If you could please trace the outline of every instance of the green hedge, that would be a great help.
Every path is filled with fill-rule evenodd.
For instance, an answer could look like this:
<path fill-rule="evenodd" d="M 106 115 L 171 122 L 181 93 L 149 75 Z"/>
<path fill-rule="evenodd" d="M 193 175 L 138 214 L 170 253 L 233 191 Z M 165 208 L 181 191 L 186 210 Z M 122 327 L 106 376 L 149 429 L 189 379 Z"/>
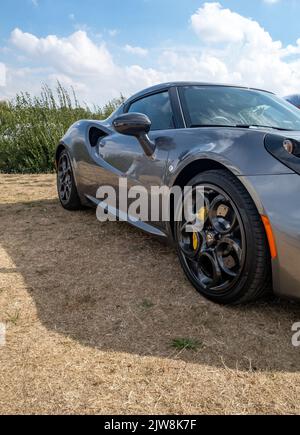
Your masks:
<path fill-rule="evenodd" d="M 11 102 L 0 102 L 0 172 L 11 173 L 39 173 L 52 172 L 54 168 L 54 153 L 58 143 L 69 127 L 75 122 L 81 119 L 105 119 L 119 106 L 124 99 L 123 97 L 111 101 L 102 108 L 95 106 L 91 108 L 80 104 L 73 90 L 71 94 L 58 83 L 57 87 L 54 91 L 44 84 L 39 97 L 33 97 L 27 93 L 18 94 Z"/>

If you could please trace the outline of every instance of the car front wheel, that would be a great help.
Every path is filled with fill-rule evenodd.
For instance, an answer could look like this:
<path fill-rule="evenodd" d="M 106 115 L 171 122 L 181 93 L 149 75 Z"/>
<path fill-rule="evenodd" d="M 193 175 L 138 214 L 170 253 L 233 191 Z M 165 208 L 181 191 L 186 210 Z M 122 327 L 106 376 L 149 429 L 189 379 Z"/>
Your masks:
<path fill-rule="evenodd" d="M 175 236 L 178 253 L 181 264 L 188 278 L 197 290 L 208 299 L 221 304 L 237 304 L 249 302 L 260 298 L 270 291 L 271 285 L 271 265 L 270 254 L 263 222 L 250 196 L 239 180 L 226 170 L 212 170 L 200 174 L 191 180 L 189 184 L 194 192 L 197 188 L 202 194 L 202 205 L 198 211 L 195 199 L 191 202 L 193 209 L 193 222 L 189 222 L 184 216 L 182 206 L 175 227 Z"/>

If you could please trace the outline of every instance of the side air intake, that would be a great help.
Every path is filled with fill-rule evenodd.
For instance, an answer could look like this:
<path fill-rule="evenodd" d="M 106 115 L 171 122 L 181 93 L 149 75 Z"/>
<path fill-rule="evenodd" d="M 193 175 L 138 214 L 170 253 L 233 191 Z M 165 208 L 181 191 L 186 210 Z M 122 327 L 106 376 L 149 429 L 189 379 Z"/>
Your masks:
<path fill-rule="evenodd" d="M 95 148 L 99 141 L 99 139 L 103 138 L 107 136 L 107 133 L 104 132 L 100 129 L 96 127 L 92 127 L 89 132 L 89 141 L 91 146 Z"/>

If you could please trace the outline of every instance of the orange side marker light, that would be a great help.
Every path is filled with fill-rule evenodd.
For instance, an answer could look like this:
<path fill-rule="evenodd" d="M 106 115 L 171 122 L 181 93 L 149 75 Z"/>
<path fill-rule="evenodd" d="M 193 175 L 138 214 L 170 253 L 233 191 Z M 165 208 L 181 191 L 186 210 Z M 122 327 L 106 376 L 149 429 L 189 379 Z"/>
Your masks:
<path fill-rule="evenodd" d="M 272 259 L 275 259 L 277 256 L 277 249 L 275 239 L 270 221 L 268 217 L 263 215 L 261 217 L 264 225 L 268 240 Z"/>

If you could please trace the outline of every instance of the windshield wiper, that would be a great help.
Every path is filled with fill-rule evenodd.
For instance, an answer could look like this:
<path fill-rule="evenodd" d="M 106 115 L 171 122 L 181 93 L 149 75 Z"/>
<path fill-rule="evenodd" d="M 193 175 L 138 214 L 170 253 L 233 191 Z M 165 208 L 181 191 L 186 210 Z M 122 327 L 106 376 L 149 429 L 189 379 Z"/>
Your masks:
<path fill-rule="evenodd" d="M 274 126 L 265 125 L 251 124 L 238 124 L 234 125 L 218 124 L 195 124 L 190 126 L 190 128 L 206 128 L 210 127 L 215 128 L 223 127 L 232 128 L 245 128 L 249 129 L 254 128 L 268 128 L 277 130 L 282 131 L 293 131 L 292 129 L 282 128 Z"/>
<path fill-rule="evenodd" d="M 235 125 L 213 124 L 202 124 L 196 125 L 198 124 L 194 124 L 189 127 L 190 128 L 200 128 L 217 127 L 229 127 L 233 128 L 237 126 Z"/>
<path fill-rule="evenodd" d="M 281 128 L 281 127 L 267 125 L 251 124 L 238 124 L 234 126 L 237 128 L 249 128 L 247 129 L 256 128 L 268 128 L 277 130 L 282 131 L 293 131 L 293 130 L 285 128 Z"/>

